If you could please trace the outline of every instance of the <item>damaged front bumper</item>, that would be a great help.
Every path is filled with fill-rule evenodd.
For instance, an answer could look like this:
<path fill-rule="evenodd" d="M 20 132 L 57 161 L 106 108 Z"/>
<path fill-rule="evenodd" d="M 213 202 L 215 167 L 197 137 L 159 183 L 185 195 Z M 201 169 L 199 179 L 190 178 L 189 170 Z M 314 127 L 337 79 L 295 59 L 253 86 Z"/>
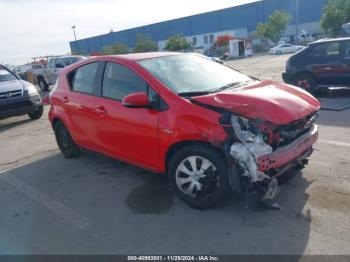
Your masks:
<path fill-rule="evenodd" d="M 312 154 L 312 147 L 318 139 L 318 125 L 313 125 L 310 130 L 310 131 L 296 139 L 295 141 L 288 145 L 283 147 L 278 148 L 270 154 L 265 155 L 261 156 L 257 159 L 258 166 L 258 170 L 270 176 L 275 177 L 281 175 L 290 168 L 301 162 Z"/>
<path fill-rule="evenodd" d="M 275 208 L 279 205 L 273 201 L 278 194 L 280 189 L 276 178 L 291 169 L 298 166 L 302 166 L 307 163 L 307 159 L 311 154 L 313 150 L 313 146 L 318 138 L 318 126 L 313 123 L 306 122 L 309 129 L 303 134 L 287 145 L 283 145 L 274 148 L 264 140 L 261 132 L 254 132 L 248 120 L 244 118 L 231 115 L 231 123 L 235 141 L 230 147 L 230 155 L 232 166 L 229 178 L 231 187 L 236 193 L 245 192 L 245 206 L 248 207 L 248 192 L 249 188 L 255 188 L 263 193 L 262 201 L 265 205 Z"/>

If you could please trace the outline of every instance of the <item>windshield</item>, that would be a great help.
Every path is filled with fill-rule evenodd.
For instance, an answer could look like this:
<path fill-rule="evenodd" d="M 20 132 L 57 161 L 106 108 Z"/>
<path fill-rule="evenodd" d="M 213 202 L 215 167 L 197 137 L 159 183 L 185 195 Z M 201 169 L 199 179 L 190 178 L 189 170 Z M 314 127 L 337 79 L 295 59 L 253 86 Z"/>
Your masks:
<path fill-rule="evenodd" d="M 8 81 L 17 80 L 17 78 L 10 72 L 6 69 L 0 66 L 0 82 Z"/>
<path fill-rule="evenodd" d="M 137 62 L 169 88 L 178 94 L 189 93 L 198 93 L 213 92 L 232 87 L 245 83 L 254 81 L 249 77 L 223 65 L 194 54 L 181 54 L 171 56 L 161 57 L 142 60 Z"/>

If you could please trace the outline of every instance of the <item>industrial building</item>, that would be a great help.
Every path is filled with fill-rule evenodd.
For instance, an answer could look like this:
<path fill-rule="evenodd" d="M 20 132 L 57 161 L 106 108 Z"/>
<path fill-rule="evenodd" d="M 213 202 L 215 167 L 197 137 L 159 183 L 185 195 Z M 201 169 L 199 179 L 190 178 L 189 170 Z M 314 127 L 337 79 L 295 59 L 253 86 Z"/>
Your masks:
<path fill-rule="evenodd" d="M 181 18 L 138 27 L 116 32 L 112 32 L 101 35 L 70 42 L 70 46 L 72 53 L 90 54 L 98 53 L 105 47 L 121 41 L 131 48 L 135 45 L 137 32 L 151 36 L 158 43 L 160 50 L 164 48 L 169 37 L 176 34 L 180 34 L 186 37 L 193 47 L 207 49 L 211 47 L 219 35 L 228 34 L 235 37 L 242 38 L 253 38 L 256 27 L 259 22 L 265 23 L 273 12 L 277 10 L 283 10 L 290 14 L 292 18 L 286 31 L 284 37 L 289 41 L 293 43 L 296 37 L 299 39 L 306 34 L 315 36 L 321 33 L 320 24 L 320 20 L 323 8 L 328 0 L 262 0 L 256 2 Z"/>

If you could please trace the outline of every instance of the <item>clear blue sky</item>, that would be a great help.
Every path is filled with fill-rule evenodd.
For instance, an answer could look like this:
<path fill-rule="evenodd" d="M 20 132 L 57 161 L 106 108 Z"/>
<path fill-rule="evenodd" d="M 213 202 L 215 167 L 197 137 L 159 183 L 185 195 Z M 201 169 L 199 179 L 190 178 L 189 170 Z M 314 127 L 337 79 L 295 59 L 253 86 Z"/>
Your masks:
<path fill-rule="evenodd" d="M 0 0 L 0 15 L 1 19 L 0 26 L 0 63 L 12 63 L 19 64 L 31 61 L 31 57 L 51 54 L 55 55 L 69 53 L 69 41 L 74 40 L 71 26 L 76 25 L 78 39 L 109 32 L 111 28 L 115 31 L 185 16 L 256 1 L 257 0 L 179 0 L 173 1 L 163 0 L 52 0 Z"/>

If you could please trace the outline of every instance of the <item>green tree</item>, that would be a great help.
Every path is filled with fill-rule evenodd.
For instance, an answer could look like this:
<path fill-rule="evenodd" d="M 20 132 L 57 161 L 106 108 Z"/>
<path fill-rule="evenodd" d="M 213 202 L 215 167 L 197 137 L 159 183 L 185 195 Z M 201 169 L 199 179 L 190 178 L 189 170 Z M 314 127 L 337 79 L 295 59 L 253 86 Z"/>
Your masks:
<path fill-rule="evenodd" d="M 325 33 L 331 37 L 335 37 L 340 35 L 341 28 L 344 23 L 350 22 L 350 1 L 348 0 L 329 0 L 327 4 L 324 8 L 322 17 L 321 18 L 321 26 Z"/>
<path fill-rule="evenodd" d="M 158 51 L 158 45 L 150 36 L 142 34 L 143 33 L 138 33 L 136 36 L 136 42 L 133 52 L 137 53 L 142 52 L 147 52 Z"/>
<path fill-rule="evenodd" d="M 282 34 L 286 29 L 291 17 L 289 14 L 283 11 L 279 10 L 278 10 L 269 16 L 269 20 L 266 24 L 260 23 L 257 25 L 256 34 L 259 37 L 271 40 L 272 42 L 277 43 L 279 40 Z"/>
<path fill-rule="evenodd" d="M 191 48 L 191 44 L 188 42 L 187 42 L 186 38 L 179 34 L 178 35 L 170 36 L 172 37 L 168 38 L 165 49 L 171 51 L 176 51 L 187 50 Z"/>
<path fill-rule="evenodd" d="M 104 55 L 124 54 L 125 54 L 129 53 L 129 49 L 128 46 L 123 43 L 120 42 L 113 45 L 108 46 L 103 49 L 101 53 Z"/>

